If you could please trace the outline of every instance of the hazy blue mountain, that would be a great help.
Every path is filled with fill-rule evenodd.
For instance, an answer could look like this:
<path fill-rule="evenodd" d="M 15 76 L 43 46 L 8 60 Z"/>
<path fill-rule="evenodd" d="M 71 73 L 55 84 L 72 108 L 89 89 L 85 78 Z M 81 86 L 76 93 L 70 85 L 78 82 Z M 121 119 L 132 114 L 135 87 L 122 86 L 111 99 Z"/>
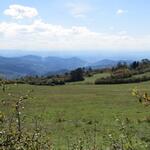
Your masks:
<path fill-rule="evenodd" d="M 50 72 L 51 71 L 57 71 L 65 69 L 70 70 L 80 67 L 82 67 L 86 65 L 86 62 L 78 58 L 74 57 L 70 58 L 66 58 L 52 57 L 46 57 L 44 60 L 44 66 L 48 67 L 46 68 L 51 68 Z"/>
<path fill-rule="evenodd" d="M 78 58 L 72 57 L 74 58 L 67 58 L 51 57 L 47 57 L 45 58 L 37 56 L 31 55 L 27 55 L 27 56 L 7 58 L 9 57 L 0 57 L 0 74 L 3 74 L 9 77 L 29 75 L 41 75 L 45 74 L 49 72 L 58 72 L 61 70 L 71 70 L 76 68 L 85 66 L 86 64 L 86 62 Z"/>
<path fill-rule="evenodd" d="M 5 76 L 9 78 L 11 77 L 15 77 L 29 75 L 44 75 L 61 74 L 77 68 L 80 67 L 86 67 L 90 66 L 93 68 L 100 68 L 111 67 L 117 65 L 118 61 L 107 59 L 101 60 L 97 62 L 93 63 L 89 63 L 76 57 L 69 58 L 51 57 L 43 57 L 31 55 L 25 55 L 27 56 L 13 57 L 0 57 L 0 75 L 7 75 Z M 126 61 L 122 60 L 119 62 L 126 62 L 128 63 L 132 61 Z"/>
<path fill-rule="evenodd" d="M 93 67 L 101 67 L 99 68 L 110 67 L 114 66 L 119 62 L 117 61 L 107 59 L 102 59 L 104 60 L 101 60 L 92 64 Z"/>

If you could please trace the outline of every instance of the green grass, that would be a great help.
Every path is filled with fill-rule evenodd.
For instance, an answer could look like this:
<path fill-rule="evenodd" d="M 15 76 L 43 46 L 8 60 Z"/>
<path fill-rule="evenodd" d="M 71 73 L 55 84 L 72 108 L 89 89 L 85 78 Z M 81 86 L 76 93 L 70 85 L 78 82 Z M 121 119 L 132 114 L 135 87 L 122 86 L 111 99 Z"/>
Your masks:
<path fill-rule="evenodd" d="M 146 73 L 135 75 L 132 77 L 136 77 L 136 78 L 145 76 L 148 77 L 150 76 L 150 72 L 146 72 Z"/>
<path fill-rule="evenodd" d="M 110 73 L 98 73 L 96 74 L 92 75 L 94 76 L 89 77 L 85 77 L 85 80 L 83 81 L 75 82 L 67 83 L 70 85 L 79 85 L 86 84 L 86 85 L 90 84 L 94 84 L 97 79 L 109 77 L 110 75 Z M 148 77 L 150 76 L 150 72 L 146 72 L 146 73 L 135 75 L 134 75 L 131 77 L 129 78 L 137 78 L 145 76 Z"/>
<path fill-rule="evenodd" d="M 86 77 L 84 83 L 94 83 L 96 79 L 100 78 L 104 78 L 110 76 L 110 73 L 98 73 L 100 74 L 95 74 L 91 77 Z"/>
<path fill-rule="evenodd" d="M 82 84 L 94 84 L 96 79 L 103 78 L 110 76 L 110 73 L 98 73 L 96 74 L 92 75 L 94 76 L 89 77 L 85 77 L 85 80 L 84 81 L 74 82 L 68 84 L 71 84 L 75 85 Z"/>
<path fill-rule="evenodd" d="M 115 118 L 119 118 L 123 119 L 128 118 L 136 122 L 138 119 L 142 119 L 150 113 L 150 109 L 138 103 L 137 99 L 131 96 L 131 90 L 135 87 L 150 92 L 150 82 L 145 82 L 138 84 L 132 84 L 110 85 L 85 85 L 87 84 L 72 85 L 70 84 L 62 86 L 42 86 L 20 85 L 8 85 L 7 93 L 14 93 L 25 94 L 28 90 L 32 89 L 35 91 L 32 93 L 33 99 L 25 101 L 25 108 L 23 112 L 28 118 L 27 120 L 30 125 L 32 124 L 32 120 L 37 116 L 42 116 L 41 124 L 48 129 L 51 133 L 52 138 L 57 144 L 62 146 L 66 144 L 68 136 L 74 136 L 82 133 L 84 129 L 88 130 L 93 129 L 94 121 L 98 121 L 98 126 L 100 129 L 100 137 L 108 130 L 114 129 L 115 123 Z M 6 99 L 8 104 L 12 101 L 0 90 L 1 99 Z M 10 110 L 8 105 L 4 107 L 4 106 L 0 104 L 0 110 L 7 112 Z M 91 82 L 91 83 L 95 80 L 90 78 L 85 80 Z M 96 78 L 100 75 L 93 77 Z"/>

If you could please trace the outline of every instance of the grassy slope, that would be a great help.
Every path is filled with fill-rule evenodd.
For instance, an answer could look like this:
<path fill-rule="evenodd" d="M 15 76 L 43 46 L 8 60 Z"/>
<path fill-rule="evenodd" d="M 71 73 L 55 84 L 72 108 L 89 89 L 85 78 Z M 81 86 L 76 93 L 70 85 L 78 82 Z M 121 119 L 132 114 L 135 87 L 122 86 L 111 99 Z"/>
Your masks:
<path fill-rule="evenodd" d="M 103 78 L 110 76 L 110 73 L 97 73 L 99 74 L 95 74 L 91 77 L 85 77 L 85 80 L 83 81 L 76 82 L 72 83 L 68 83 L 71 84 L 76 85 L 74 84 L 78 85 L 76 84 L 94 84 L 96 79 Z"/>
<path fill-rule="evenodd" d="M 150 82 L 142 82 L 144 83 L 136 84 L 114 85 L 74 85 L 56 86 L 52 87 L 44 86 L 19 85 L 16 86 L 14 85 L 9 86 L 8 92 L 17 93 L 19 92 L 20 94 L 25 93 L 29 89 L 34 89 L 33 95 L 33 99 L 26 102 L 25 107 L 24 113 L 29 117 L 28 121 L 31 122 L 31 118 L 33 118 L 36 116 L 42 116 L 42 124 L 50 130 L 53 137 L 54 136 L 58 144 L 63 145 L 66 143 L 66 136 L 71 136 L 75 134 L 81 133 L 84 129 L 88 129 L 93 127 L 94 123 L 88 124 L 96 119 L 99 123 L 99 125 L 102 129 L 100 134 L 103 135 L 106 129 L 110 129 L 114 128 L 114 123 L 115 117 L 121 118 L 125 118 L 127 117 L 136 121 L 139 117 L 139 119 L 143 118 L 150 113 L 150 109 L 145 107 L 138 103 L 136 99 L 131 96 L 131 89 L 136 86 L 142 90 L 149 91 L 150 87 Z M 1 98 L 3 100 L 4 94 L 0 90 Z M 57 122 L 61 119 L 65 121 Z M 7 113 L 10 109 L 6 109 Z M 3 105 L 1 108 L 4 109 Z"/>
<path fill-rule="evenodd" d="M 85 77 L 85 80 L 83 81 L 69 83 L 69 84 L 74 85 L 89 84 L 94 84 L 96 80 L 97 79 L 104 78 L 110 76 L 110 73 L 97 73 L 99 74 L 95 74 L 91 77 Z M 130 78 L 137 78 L 145 76 L 148 77 L 150 76 L 150 72 L 146 72 L 146 73 L 135 75 L 134 75 Z"/>
<path fill-rule="evenodd" d="M 146 72 L 146 73 L 135 75 L 132 77 L 138 77 L 136 78 L 140 77 L 144 77 L 143 76 L 149 77 L 150 76 L 150 72 Z"/>

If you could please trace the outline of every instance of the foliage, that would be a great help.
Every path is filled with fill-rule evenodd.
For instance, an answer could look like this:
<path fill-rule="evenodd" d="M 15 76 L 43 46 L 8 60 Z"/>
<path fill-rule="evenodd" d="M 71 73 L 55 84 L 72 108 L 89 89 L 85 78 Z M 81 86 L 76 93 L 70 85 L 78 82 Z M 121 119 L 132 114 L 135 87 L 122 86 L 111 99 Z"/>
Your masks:
<path fill-rule="evenodd" d="M 113 84 L 130 83 L 136 83 L 145 81 L 149 81 L 150 80 L 150 76 L 144 75 L 148 72 L 150 72 L 150 61 L 148 59 L 144 59 L 139 62 L 140 61 L 135 61 L 129 65 L 128 65 L 124 63 L 118 63 L 116 67 L 112 67 L 112 73 L 110 77 L 102 78 L 97 79 L 95 82 L 95 84 Z"/>
<path fill-rule="evenodd" d="M 150 77 L 144 76 L 140 77 L 136 77 L 130 78 L 119 79 L 115 79 L 109 78 L 111 77 L 98 79 L 95 81 L 95 84 L 123 84 L 134 83 L 138 83 L 146 81 L 149 81 L 150 79 Z"/>
<path fill-rule="evenodd" d="M 140 61 L 134 61 L 134 62 L 130 64 L 130 68 L 133 69 L 137 69 L 138 68 L 140 63 L 138 62 Z"/>
<path fill-rule="evenodd" d="M 117 70 L 113 72 L 112 71 L 111 78 L 114 79 L 122 79 L 131 77 L 132 75 L 129 69 L 119 69 Z"/>
<path fill-rule="evenodd" d="M 72 71 L 69 73 L 66 72 L 66 73 L 62 75 L 58 75 L 44 76 L 27 76 L 16 79 L 14 82 L 25 84 L 38 85 L 46 85 L 50 86 L 59 85 L 63 85 L 67 82 L 71 82 L 82 81 L 84 80 L 84 75 L 86 75 L 91 76 L 90 72 L 87 70 L 85 70 L 81 68 L 77 68 L 77 69 Z M 89 70 L 91 70 L 90 67 Z"/>
<path fill-rule="evenodd" d="M 83 72 L 82 68 L 79 68 L 75 70 L 70 72 L 70 81 L 74 82 L 75 81 L 83 81 L 84 80 L 83 73 Z"/>
<path fill-rule="evenodd" d="M 132 95 L 135 96 L 137 99 L 138 97 L 139 102 L 145 105 L 145 106 L 149 106 L 150 104 L 150 97 L 147 92 L 145 92 L 143 93 L 136 88 L 134 90 L 133 88 Z"/>
<path fill-rule="evenodd" d="M 43 131 L 45 132 L 42 131 L 40 125 L 39 127 L 36 119 L 35 127 L 32 129 L 27 129 L 24 125 L 24 117 L 22 113 L 22 112 L 24 108 L 23 103 L 28 99 L 29 99 L 31 91 L 28 91 L 27 95 L 21 96 L 14 95 L 10 93 L 8 94 L 10 97 L 13 102 L 14 100 L 14 108 L 10 117 L 6 116 L 4 113 L 0 112 L 0 149 L 3 150 L 35 150 L 33 149 L 40 150 L 48 150 L 52 148 L 52 146 L 48 137 L 46 134 L 47 132 Z M 5 103 L 4 100 L 3 103 Z"/>

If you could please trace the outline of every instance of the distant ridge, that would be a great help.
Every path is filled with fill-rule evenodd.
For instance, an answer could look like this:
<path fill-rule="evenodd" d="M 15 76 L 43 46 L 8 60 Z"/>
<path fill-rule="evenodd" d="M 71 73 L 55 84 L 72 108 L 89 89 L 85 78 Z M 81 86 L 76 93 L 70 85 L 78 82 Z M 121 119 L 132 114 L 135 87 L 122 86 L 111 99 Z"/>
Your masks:
<path fill-rule="evenodd" d="M 113 60 L 105 59 L 91 64 L 77 57 L 66 58 L 54 57 L 51 56 L 47 57 L 42 57 L 34 55 L 24 55 L 26 56 L 14 57 L 4 57 L 0 56 L 0 74 L 5 76 L 8 78 L 23 76 L 30 75 L 36 75 L 55 74 L 64 73 L 71 70 L 75 69 L 79 67 L 83 67 L 102 68 L 115 66 L 118 62 Z M 128 63 L 131 61 L 125 61 Z"/>
<path fill-rule="evenodd" d="M 67 58 L 51 57 L 46 57 L 44 58 L 39 56 L 29 55 L 25 55 L 27 56 L 15 57 L 4 57 L 0 56 L 0 74 L 4 75 L 9 78 L 10 77 L 15 77 L 29 75 L 43 75 L 49 72 L 58 72 L 61 70 L 71 70 L 76 68 L 85 66 L 86 64 L 86 62 L 80 59 L 75 57 L 71 58 Z"/>

